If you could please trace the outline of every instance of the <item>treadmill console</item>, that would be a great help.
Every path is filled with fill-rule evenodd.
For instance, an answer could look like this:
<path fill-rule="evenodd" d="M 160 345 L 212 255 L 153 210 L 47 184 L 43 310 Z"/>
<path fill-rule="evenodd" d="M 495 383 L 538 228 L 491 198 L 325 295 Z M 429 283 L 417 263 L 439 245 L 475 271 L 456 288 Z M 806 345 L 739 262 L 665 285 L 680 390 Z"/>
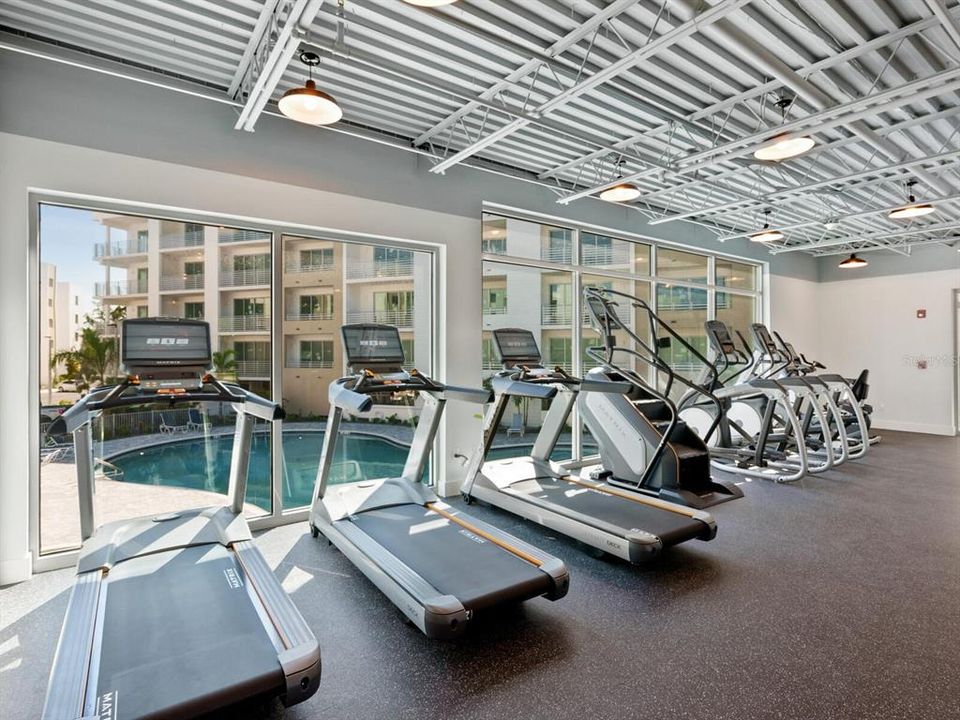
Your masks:
<path fill-rule="evenodd" d="M 542 358 L 535 337 L 531 331 L 518 328 L 501 328 L 493 331 L 494 346 L 501 362 L 506 369 L 518 366 L 539 366 Z"/>
<path fill-rule="evenodd" d="M 137 318 L 123 321 L 121 327 L 121 366 L 129 376 L 138 376 L 141 390 L 196 389 L 202 386 L 204 377 L 211 367 L 212 359 L 209 326 L 205 321 L 175 318 Z"/>
<path fill-rule="evenodd" d="M 401 372 L 405 357 L 399 333 L 396 327 L 380 324 L 351 324 L 342 326 L 341 331 L 348 366 L 355 372 L 369 370 L 380 373 Z"/>

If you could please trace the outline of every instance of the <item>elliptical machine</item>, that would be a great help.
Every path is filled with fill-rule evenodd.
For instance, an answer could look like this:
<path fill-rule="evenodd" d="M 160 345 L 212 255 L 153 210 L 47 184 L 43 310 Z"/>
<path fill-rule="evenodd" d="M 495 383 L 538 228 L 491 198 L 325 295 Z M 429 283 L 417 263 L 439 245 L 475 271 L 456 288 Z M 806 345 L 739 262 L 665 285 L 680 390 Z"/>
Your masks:
<path fill-rule="evenodd" d="M 580 417 L 598 442 L 600 466 L 590 472 L 593 478 L 696 508 L 703 508 L 741 497 L 743 492 L 733 482 L 712 479 L 710 451 L 699 435 L 684 421 L 670 395 L 676 381 L 693 389 L 693 384 L 675 371 L 618 316 L 616 298 L 621 298 L 648 318 L 651 334 L 658 347 L 657 328 L 661 329 L 707 363 L 702 356 L 656 316 L 644 300 L 623 292 L 588 286 L 583 292 L 592 327 L 602 336 L 603 345 L 587 348 L 587 354 L 600 366 L 586 372 L 586 379 L 629 383 L 631 390 L 625 394 L 583 393 L 577 399 Z M 620 358 L 635 358 L 655 372 L 667 376 L 664 390 L 628 366 Z M 721 402 L 706 391 L 706 401 L 714 404 L 716 413 L 712 429 L 722 420 Z M 625 332 L 639 350 L 618 344 L 616 332 Z"/>

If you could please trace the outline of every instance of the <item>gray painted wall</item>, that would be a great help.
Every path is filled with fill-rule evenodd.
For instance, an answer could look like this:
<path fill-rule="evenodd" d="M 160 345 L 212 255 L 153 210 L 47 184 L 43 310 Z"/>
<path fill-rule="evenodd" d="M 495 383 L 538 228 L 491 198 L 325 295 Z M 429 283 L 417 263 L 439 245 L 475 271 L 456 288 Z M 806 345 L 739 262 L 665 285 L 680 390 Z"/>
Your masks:
<path fill-rule="evenodd" d="M 958 270 L 958 287 L 960 287 L 960 253 L 956 249 L 940 245 L 914 247 L 909 257 L 904 256 L 887 251 L 881 251 L 862 254 L 870 264 L 864 268 L 845 270 L 839 269 L 838 264 L 846 256 L 830 256 L 819 258 L 819 282 L 831 282 L 871 277 L 888 276 L 922 272 L 932 272 L 953 269 Z"/>
<path fill-rule="evenodd" d="M 255 134 L 232 130 L 237 111 L 229 105 L 0 49 L 0 131 L 252 177 L 475 218 L 479 217 L 484 200 L 579 221 L 770 262 L 771 273 L 814 280 L 818 278 L 817 260 L 800 253 L 776 257 L 743 239 L 718 244 L 709 230 L 685 222 L 650 226 L 634 211 L 589 198 L 562 207 L 548 188 L 461 166 L 440 177 L 428 172 L 429 161 L 417 154 L 268 115 L 261 116 Z"/>

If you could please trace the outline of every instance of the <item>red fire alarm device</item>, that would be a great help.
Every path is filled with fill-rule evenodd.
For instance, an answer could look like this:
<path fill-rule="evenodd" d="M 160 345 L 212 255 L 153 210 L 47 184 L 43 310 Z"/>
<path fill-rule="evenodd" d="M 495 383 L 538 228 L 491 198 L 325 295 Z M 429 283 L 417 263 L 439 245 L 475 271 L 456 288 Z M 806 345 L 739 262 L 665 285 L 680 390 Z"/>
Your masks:
<path fill-rule="evenodd" d="M 916 317 L 919 319 L 925 319 L 927 315 L 927 313 L 926 309 L 918 309 L 916 312 Z"/>

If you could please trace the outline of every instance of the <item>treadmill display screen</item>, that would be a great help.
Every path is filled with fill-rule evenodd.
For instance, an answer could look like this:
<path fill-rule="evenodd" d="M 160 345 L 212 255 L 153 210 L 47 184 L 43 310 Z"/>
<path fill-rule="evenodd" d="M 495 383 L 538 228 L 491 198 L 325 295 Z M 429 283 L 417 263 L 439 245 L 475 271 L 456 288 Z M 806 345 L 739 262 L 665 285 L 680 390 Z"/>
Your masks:
<path fill-rule="evenodd" d="M 393 326 L 381 325 L 356 324 L 343 326 L 341 330 L 348 364 L 356 369 L 371 366 L 392 366 L 399 367 L 403 365 L 405 358 L 398 330 Z"/>
<path fill-rule="evenodd" d="M 540 364 L 541 356 L 533 333 L 524 329 L 498 329 L 493 333 L 496 350 L 502 363 L 509 366 L 527 364 Z"/>
<path fill-rule="evenodd" d="M 122 324 L 121 362 L 128 368 L 194 366 L 210 367 L 211 353 L 208 324 L 201 321 L 150 319 L 127 319 Z"/>
<path fill-rule="evenodd" d="M 722 352 L 728 354 L 732 354 L 736 351 L 733 342 L 726 325 L 722 321 L 714 320 L 706 322 L 707 331 L 714 340 L 717 348 Z"/>

